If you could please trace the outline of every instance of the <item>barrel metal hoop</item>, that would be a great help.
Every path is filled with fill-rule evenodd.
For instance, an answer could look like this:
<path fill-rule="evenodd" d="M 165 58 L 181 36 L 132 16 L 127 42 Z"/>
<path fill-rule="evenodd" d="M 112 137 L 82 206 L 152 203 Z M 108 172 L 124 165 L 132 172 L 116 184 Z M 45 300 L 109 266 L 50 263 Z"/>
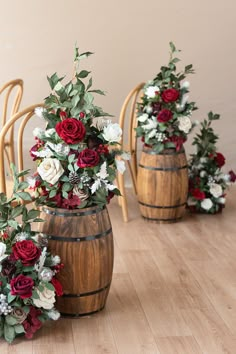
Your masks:
<path fill-rule="evenodd" d="M 138 201 L 138 203 L 144 206 L 150 207 L 151 208 L 166 209 L 178 208 L 179 207 L 186 206 L 186 203 L 184 203 L 172 206 L 160 206 L 147 204 L 140 201 Z"/>
<path fill-rule="evenodd" d="M 104 309 L 105 305 L 103 306 L 97 310 L 91 312 L 78 314 L 62 313 L 62 312 L 60 313 L 62 317 L 79 318 L 77 317 L 89 316 L 97 313 L 98 312 L 102 311 Z"/>
<path fill-rule="evenodd" d="M 98 289 L 90 292 L 77 294 L 63 294 L 62 297 L 67 298 L 78 298 L 88 296 L 94 295 L 98 293 L 102 292 L 106 290 L 110 287 L 111 281 L 110 283 L 105 286 L 106 287 L 100 288 Z"/>
<path fill-rule="evenodd" d="M 65 217 L 80 216 L 84 216 L 96 214 L 100 212 L 100 211 L 105 209 L 105 206 L 101 207 L 103 208 L 98 208 L 90 210 L 85 211 L 73 212 L 69 213 L 65 213 L 55 210 L 51 210 L 44 207 L 41 209 L 47 214 L 48 214 L 52 215 Z"/>
<path fill-rule="evenodd" d="M 188 166 L 189 165 L 185 165 L 180 167 L 171 167 L 161 168 L 157 167 L 145 166 L 141 164 L 139 164 L 139 167 L 149 170 L 158 171 L 177 171 L 182 169 L 186 169 Z"/>
<path fill-rule="evenodd" d="M 143 152 L 150 155 L 174 155 L 183 154 L 184 152 L 184 150 L 177 151 L 173 150 L 175 151 L 158 152 L 158 153 L 152 150 L 145 150 L 144 148 Z"/>
<path fill-rule="evenodd" d="M 151 218 L 143 216 L 142 216 L 144 219 L 152 221 L 163 221 L 172 222 L 182 219 L 182 217 L 174 218 L 170 219 L 169 217 L 169 219 L 157 218 Z"/>
<path fill-rule="evenodd" d="M 57 241 L 68 242 L 77 242 L 90 241 L 94 240 L 99 239 L 108 235 L 112 232 L 112 228 L 109 228 L 109 229 L 101 233 L 93 235 L 91 235 L 83 237 L 65 237 L 61 236 L 47 235 L 48 239 Z"/>

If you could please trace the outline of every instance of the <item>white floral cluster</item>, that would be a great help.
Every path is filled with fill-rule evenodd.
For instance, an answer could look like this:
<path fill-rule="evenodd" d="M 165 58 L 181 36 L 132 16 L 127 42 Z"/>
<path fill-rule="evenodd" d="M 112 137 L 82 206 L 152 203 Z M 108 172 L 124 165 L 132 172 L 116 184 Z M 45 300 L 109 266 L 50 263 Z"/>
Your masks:
<path fill-rule="evenodd" d="M 12 307 L 9 305 L 8 304 L 6 295 L 2 294 L 0 294 L 0 316 L 3 315 L 7 316 L 8 314 L 12 312 Z"/>

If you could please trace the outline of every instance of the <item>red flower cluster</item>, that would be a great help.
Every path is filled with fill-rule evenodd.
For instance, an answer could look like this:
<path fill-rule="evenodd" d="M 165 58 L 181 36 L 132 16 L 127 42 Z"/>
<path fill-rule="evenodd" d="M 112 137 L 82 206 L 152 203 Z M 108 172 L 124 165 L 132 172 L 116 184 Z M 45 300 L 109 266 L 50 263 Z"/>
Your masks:
<path fill-rule="evenodd" d="M 26 266 L 30 266 L 35 264 L 35 263 L 39 258 L 41 254 L 41 250 L 37 247 L 35 245 L 32 240 L 22 240 L 24 241 L 17 242 L 14 244 L 12 250 L 13 250 L 13 254 L 16 260 L 20 259 L 23 265 Z"/>
<path fill-rule="evenodd" d="M 36 331 L 41 328 L 42 324 L 42 322 L 37 318 L 42 314 L 41 310 L 34 308 L 36 307 L 31 306 L 30 309 L 30 311 L 27 317 L 23 322 L 22 324 L 24 328 L 25 332 L 25 337 L 29 339 L 31 339 Z"/>

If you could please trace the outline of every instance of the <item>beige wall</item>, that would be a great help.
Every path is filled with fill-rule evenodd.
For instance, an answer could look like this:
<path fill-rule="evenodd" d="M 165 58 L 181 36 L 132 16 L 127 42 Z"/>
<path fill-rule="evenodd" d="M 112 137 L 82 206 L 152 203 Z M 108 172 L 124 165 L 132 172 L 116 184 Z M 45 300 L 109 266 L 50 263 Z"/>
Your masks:
<path fill-rule="evenodd" d="M 0 43 L 0 84 L 17 77 L 23 78 L 25 82 L 24 106 L 41 101 L 49 92 L 46 76 L 56 71 L 61 75 L 66 74 L 69 79 L 72 71 L 73 49 L 76 40 L 82 51 L 92 50 L 95 54 L 83 64 L 92 70 L 95 88 L 105 89 L 107 97 L 98 97 L 96 103 L 115 116 L 114 120 L 118 118 L 119 111 L 124 99 L 128 93 L 137 83 L 151 79 L 159 71 L 159 67 L 168 62 L 169 40 L 173 41 L 182 51 L 182 65 L 192 63 L 196 70 L 196 74 L 189 78 L 191 83 L 191 99 L 197 102 L 199 109 L 193 116 L 201 121 L 209 110 L 220 113 L 223 118 L 214 125 L 220 136 L 219 148 L 227 157 L 227 167 L 236 169 L 236 129 L 235 125 L 236 117 L 236 42 L 235 38 L 236 6 L 235 0 L 171 0 L 167 1 L 153 0 L 146 1 L 134 0 L 121 0 L 117 1 L 107 0 L 39 0 L 13 0 L 9 1 L 1 0 Z M 191 137 L 186 147 L 190 151 Z"/>

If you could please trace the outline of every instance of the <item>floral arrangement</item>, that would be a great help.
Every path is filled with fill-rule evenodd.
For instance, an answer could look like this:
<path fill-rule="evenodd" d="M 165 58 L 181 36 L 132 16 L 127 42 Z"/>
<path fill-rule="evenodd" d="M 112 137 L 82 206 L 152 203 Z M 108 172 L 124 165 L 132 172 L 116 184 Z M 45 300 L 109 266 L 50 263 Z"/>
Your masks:
<path fill-rule="evenodd" d="M 170 43 L 170 59 L 167 66 L 162 66 L 159 72 L 155 78 L 144 86 L 142 99 L 138 106 L 138 124 L 136 131 L 138 137 L 142 137 L 142 141 L 148 146 L 158 153 L 168 148 L 173 148 L 179 151 L 182 147 L 194 125 L 191 121 L 192 110 L 197 109 L 194 102 L 188 102 L 189 82 L 184 80 L 186 75 L 194 73 L 192 65 L 187 65 L 183 72 L 176 72 L 176 65 L 180 60 L 174 55 L 179 52 L 172 43 Z"/>
<path fill-rule="evenodd" d="M 36 113 L 47 121 L 45 130 L 37 128 L 33 131 L 37 141 L 31 149 L 31 155 L 37 163 L 37 172 L 28 180 L 38 204 L 69 209 L 89 207 L 93 205 L 104 206 L 115 195 L 120 195 L 119 191 L 113 183 L 118 169 L 122 174 L 125 169 L 125 163 L 121 158 L 128 159 L 129 157 L 119 149 L 119 142 L 123 133 L 118 123 L 112 123 L 110 119 L 101 117 L 110 117 L 99 107 L 95 106 L 93 93 L 104 95 L 104 91 L 91 89 L 92 83 L 91 77 L 86 86 L 83 81 L 91 72 L 84 70 L 79 71 L 79 62 L 93 53 L 87 52 L 80 54 L 75 47 L 75 71 L 73 79 L 64 85 L 56 73 L 47 79 L 53 92 L 45 100 L 45 109 L 37 109 Z"/>
<path fill-rule="evenodd" d="M 0 193 L 0 337 L 4 337 L 7 342 L 11 343 L 16 336 L 23 335 L 27 338 L 31 338 L 38 329 L 40 329 L 44 321 L 48 319 L 57 320 L 60 316 L 59 312 L 54 308 L 55 297 L 63 294 L 62 286 L 56 278 L 56 274 L 63 267 L 58 256 L 54 256 L 49 253 L 47 249 L 47 242 L 43 235 L 31 230 L 31 223 L 42 221 L 38 216 L 40 211 L 33 209 L 27 209 L 21 201 L 31 200 L 30 194 L 23 190 L 28 186 L 27 182 L 19 182 L 18 176 L 23 176 L 24 172 L 18 175 L 14 169 L 15 181 L 14 192 L 12 197 L 8 199 L 3 193 Z M 21 224 L 15 220 L 20 217 Z"/>
<path fill-rule="evenodd" d="M 220 212 L 225 205 L 226 189 L 230 184 L 236 181 L 236 174 L 231 170 L 226 174 L 222 172 L 222 168 L 225 164 L 225 158 L 222 153 L 217 151 L 216 143 L 219 138 L 215 133 L 211 125 L 212 121 L 220 119 L 220 115 L 209 112 L 208 117 L 201 124 L 200 132 L 195 136 L 193 143 L 196 147 L 196 153 L 192 155 L 189 164 L 189 192 L 188 205 L 191 211 L 195 211 L 213 214 L 217 212 Z"/>

